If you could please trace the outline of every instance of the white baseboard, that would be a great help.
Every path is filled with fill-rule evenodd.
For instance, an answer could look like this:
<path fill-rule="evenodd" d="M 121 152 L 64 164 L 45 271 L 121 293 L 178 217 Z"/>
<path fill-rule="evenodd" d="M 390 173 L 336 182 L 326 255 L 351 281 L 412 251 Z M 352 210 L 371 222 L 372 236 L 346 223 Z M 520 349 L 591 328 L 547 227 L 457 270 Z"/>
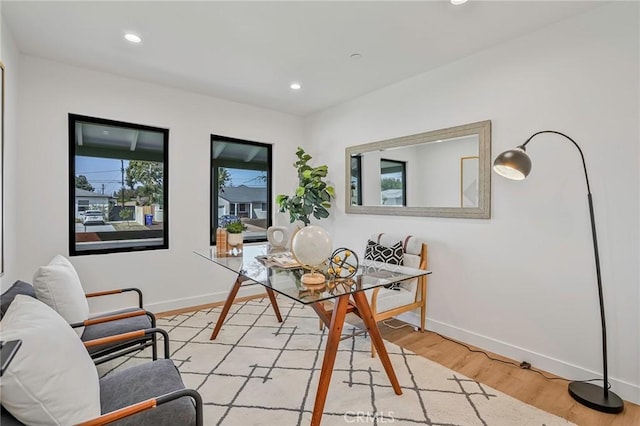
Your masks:
<path fill-rule="evenodd" d="M 176 299 L 169 301 L 155 303 L 145 304 L 145 309 L 154 313 L 163 312 L 187 308 L 195 306 L 225 301 L 228 294 L 228 290 L 224 290 L 224 291 L 191 297 Z M 260 285 L 253 285 L 251 286 L 242 286 L 238 292 L 237 298 L 264 293 L 264 287 Z"/>
<path fill-rule="evenodd" d="M 451 338 L 518 361 L 527 361 L 535 368 L 572 380 L 582 380 L 596 378 L 600 378 L 602 374 L 529 350 L 457 327 L 435 320 L 427 318 L 427 329 Z M 640 385 L 621 380 L 610 376 L 611 389 L 624 400 L 640 404 Z M 417 327 L 421 324 L 419 314 L 413 312 L 409 312 L 396 317 L 401 320 Z"/>

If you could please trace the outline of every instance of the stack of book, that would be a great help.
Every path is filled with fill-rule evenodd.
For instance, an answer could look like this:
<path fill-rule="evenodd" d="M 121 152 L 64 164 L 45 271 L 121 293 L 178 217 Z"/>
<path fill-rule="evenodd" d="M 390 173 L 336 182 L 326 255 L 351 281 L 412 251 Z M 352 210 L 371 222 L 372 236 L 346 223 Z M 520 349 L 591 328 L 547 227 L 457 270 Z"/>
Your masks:
<path fill-rule="evenodd" d="M 256 259 L 266 266 L 274 267 L 289 268 L 295 268 L 303 266 L 293 257 L 291 252 L 279 252 L 265 255 L 257 256 Z"/>
<path fill-rule="evenodd" d="M 217 228 L 216 233 L 216 253 L 219 255 L 223 255 L 228 253 L 228 249 L 227 230 L 224 228 Z"/>

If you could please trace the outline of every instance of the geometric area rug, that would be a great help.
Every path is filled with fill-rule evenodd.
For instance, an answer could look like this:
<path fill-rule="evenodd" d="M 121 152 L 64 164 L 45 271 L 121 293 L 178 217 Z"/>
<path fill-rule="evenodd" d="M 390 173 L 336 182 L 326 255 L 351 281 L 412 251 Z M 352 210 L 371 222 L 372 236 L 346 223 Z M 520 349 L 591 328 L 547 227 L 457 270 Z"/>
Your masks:
<path fill-rule="evenodd" d="M 210 334 L 222 308 L 218 307 L 158 319 L 157 326 L 169 332 L 172 359 L 180 371 L 186 387 L 198 390 L 204 401 L 204 425 L 246 426 L 255 425 L 275 426 L 306 425 L 310 423 L 327 332 L 319 329 L 319 320 L 312 309 L 279 296 L 278 302 L 284 321 L 279 324 L 267 299 L 253 299 L 233 305 L 216 340 L 209 341 Z M 361 334 L 345 338 L 340 343 L 321 425 L 426 425 L 547 426 L 572 424 L 565 420 L 524 403 L 387 341 L 386 346 L 403 392 L 400 396 L 395 394 L 378 358 L 370 357 L 370 341 L 367 335 Z M 123 357 L 98 366 L 101 375 L 142 362 L 149 362 L 149 351 L 130 357 Z M 351 333 L 356 327 L 345 325 L 344 334 Z"/>

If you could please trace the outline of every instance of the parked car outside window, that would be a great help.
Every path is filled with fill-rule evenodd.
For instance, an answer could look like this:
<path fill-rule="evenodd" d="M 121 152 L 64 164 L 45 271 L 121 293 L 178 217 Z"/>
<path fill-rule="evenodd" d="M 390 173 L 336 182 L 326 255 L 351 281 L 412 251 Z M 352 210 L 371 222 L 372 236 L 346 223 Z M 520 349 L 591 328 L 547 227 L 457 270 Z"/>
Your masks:
<path fill-rule="evenodd" d="M 104 216 L 102 212 L 98 210 L 88 210 L 84 212 L 84 216 L 82 220 L 82 222 L 85 226 L 87 225 L 98 224 L 105 224 L 105 221 Z"/>

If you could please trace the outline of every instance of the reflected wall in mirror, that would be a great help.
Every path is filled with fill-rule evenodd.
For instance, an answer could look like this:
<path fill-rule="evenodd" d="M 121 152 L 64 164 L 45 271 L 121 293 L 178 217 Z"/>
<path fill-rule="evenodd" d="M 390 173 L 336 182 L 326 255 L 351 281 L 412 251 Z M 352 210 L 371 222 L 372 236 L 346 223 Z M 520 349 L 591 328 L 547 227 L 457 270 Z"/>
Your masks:
<path fill-rule="evenodd" d="M 359 145 L 346 148 L 346 213 L 352 213 L 471 218 L 490 219 L 490 193 L 491 121 L 479 122 L 387 140 Z"/>

